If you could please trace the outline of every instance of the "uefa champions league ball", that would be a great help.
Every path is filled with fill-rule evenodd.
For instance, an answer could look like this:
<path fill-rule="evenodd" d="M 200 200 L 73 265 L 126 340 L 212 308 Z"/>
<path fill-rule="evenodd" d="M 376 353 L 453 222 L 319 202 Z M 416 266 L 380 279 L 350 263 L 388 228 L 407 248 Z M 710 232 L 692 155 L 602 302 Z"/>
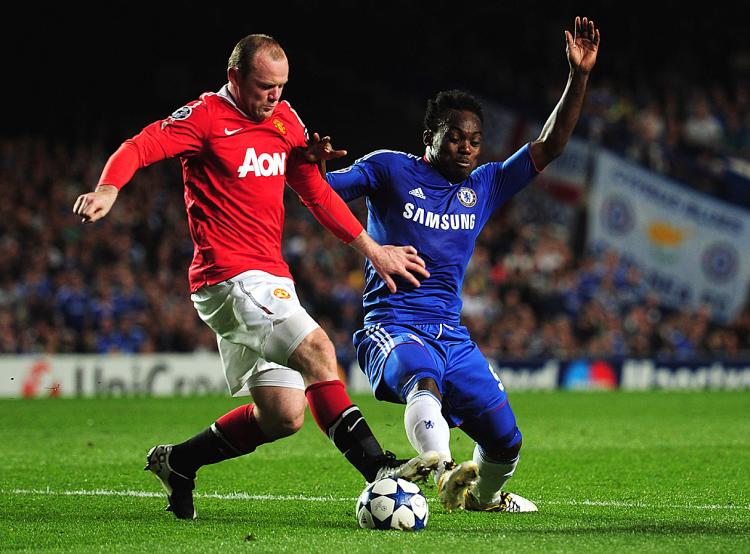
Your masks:
<path fill-rule="evenodd" d="M 426 499 L 420 489 L 416 484 L 400 479 L 388 477 L 374 482 L 366 487 L 357 501 L 356 512 L 358 522 L 361 528 L 383 530 L 394 529 L 411 531 L 424 529 L 427 523 L 429 513 Z"/>

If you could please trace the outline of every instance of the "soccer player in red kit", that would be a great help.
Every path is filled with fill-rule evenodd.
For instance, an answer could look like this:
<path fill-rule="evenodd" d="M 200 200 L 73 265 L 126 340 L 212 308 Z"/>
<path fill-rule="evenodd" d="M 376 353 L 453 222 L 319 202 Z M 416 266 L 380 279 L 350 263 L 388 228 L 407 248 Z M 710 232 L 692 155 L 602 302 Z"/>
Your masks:
<path fill-rule="evenodd" d="M 191 298 L 201 318 L 216 332 L 222 365 L 232 395 L 252 394 L 254 403 L 241 406 L 220 417 L 211 426 L 181 444 L 156 445 L 148 452 L 146 469 L 157 475 L 168 495 L 169 509 L 180 519 L 196 518 L 192 494 L 196 472 L 200 467 L 252 452 L 260 445 L 293 434 L 301 427 L 307 400 L 316 423 L 368 482 L 390 474 L 413 480 L 437 466 L 437 453 L 428 453 L 407 461 L 396 460 L 392 453 L 384 453 L 356 405 L 351 402 L 337 374 L 334 347 L 326 334 L 299 304 L 289 270 L 281 255 L 284 186 L 286 181 L 325 227 L 366 256 L 394 292 L 396 277 L 418 287 L 420 278 L 429 276 L 414 247 L 381 246 L 374 241 L 308 160 L 306 129 L 290 104 L 279 99 L 288 78 L 288 60 L 279 43 L 265 35 L 248 35 L 235 46 L 228 63 L 228 82 L 218 93 L 206 93 L 123 143 L 107 162 L 95 191 L 77 197 L 73 210 L 86 222 L 98 221 L 110 211 L 120 190 L 138 169 L 167 158 L 179 157 L 182 163 L 189 228 L 195 247 L 189 274 Z M 328 140 L 315 141 L 315 158 L 331 159 L 346 154 L 332 149 Z"/>

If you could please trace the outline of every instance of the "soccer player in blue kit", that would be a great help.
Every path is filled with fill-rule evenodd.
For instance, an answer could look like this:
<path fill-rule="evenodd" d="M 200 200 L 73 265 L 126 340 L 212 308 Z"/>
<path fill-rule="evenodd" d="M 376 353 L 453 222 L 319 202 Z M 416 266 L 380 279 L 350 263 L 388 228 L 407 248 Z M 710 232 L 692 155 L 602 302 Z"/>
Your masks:
<path fill-rule="evenodd" d="M 368 232 L 381 244 L 414 244 L 427 265 L 430 275 L 418 288 L 403 285 L 392 295 L 369 261 L 366 265 L 366 287 L 364 292 L 365 326 L 353 336 L 359 362 L 368 377 L 377 399 L 406 404 L 404 422 L 408 439 L 418 452 L 438 451 L 441 461 L 435 475 L 439 498 L 446 509 L 522 512 L 538 510 L 533 502 L 501 489 L 517 468 L 522 437 L 502 383 L 460 320 L 462 283 L 478 235 L 493 212 L 527 184 L 563 150 L 580 115 L 588 79 L 597 57 L 600 35 L 592 20 L 576 17 L 573 35 L 565 30 L 567 56 L 570 70 L 566 89 L 539 136 L 503 162 L 478 165 L 482 136 L 482 108 L 473 97 L 462 91 L 442 92 L 428 101 L 423 138 L 426 149 L 424 157 L 387 150 L 374 151 L 343 170 L 327 173 L 327 180 L 346 201 L 366 196 L 368 211 Z M 458 426 L 476 442 L 472 461 L 454 464 L 449 448 L 450 426 Z"/>

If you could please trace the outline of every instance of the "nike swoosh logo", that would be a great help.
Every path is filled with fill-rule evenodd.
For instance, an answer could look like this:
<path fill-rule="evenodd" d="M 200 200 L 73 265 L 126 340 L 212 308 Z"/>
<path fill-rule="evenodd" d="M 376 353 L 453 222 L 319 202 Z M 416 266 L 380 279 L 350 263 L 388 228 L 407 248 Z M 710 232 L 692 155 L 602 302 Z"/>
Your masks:
<path fill-rule="evenodd" d="M 365 420 L 363 419 L 365 418 L 361 417 L 357 420 L 351 425 L 347 427 L 347 431 L 350 432 L 357 426 L 359 422 Z"/>
<path fill-rule="evenodd" d="M 229 130 L 225 127 L 224 131 L 226 135 L 230 136 L 242 130 L 244 128 L 239 128 L 235 130 Z"/>

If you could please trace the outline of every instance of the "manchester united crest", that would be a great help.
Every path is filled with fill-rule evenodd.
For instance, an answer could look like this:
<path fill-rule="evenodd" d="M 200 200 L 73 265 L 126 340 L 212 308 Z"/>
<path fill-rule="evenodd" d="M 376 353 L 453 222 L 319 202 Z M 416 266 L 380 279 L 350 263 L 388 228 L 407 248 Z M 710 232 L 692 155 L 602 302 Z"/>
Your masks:
<path fill-rule="evenodd" d="M 286 300 L 291 298 L 291 294 L 286 290 L 282 288 L 276 288 L 273 292 L 273 296 L 281 300 Z"/>
<path fill-rule="evenodd" d="M 458 199 L 463 206 L 470 208 L 476 205 L 477 200 L 477 196 L 474 190 L 470 188 L 466 187 L 461 187 L 457 194 Z"/>
<path fill-rule="evenodd" d="M 287 131 L 284 125 L 278 118 L 274 118 L 272 122 L 273 124 L 279 132 L 283 135 L 285 135 Z"/>

